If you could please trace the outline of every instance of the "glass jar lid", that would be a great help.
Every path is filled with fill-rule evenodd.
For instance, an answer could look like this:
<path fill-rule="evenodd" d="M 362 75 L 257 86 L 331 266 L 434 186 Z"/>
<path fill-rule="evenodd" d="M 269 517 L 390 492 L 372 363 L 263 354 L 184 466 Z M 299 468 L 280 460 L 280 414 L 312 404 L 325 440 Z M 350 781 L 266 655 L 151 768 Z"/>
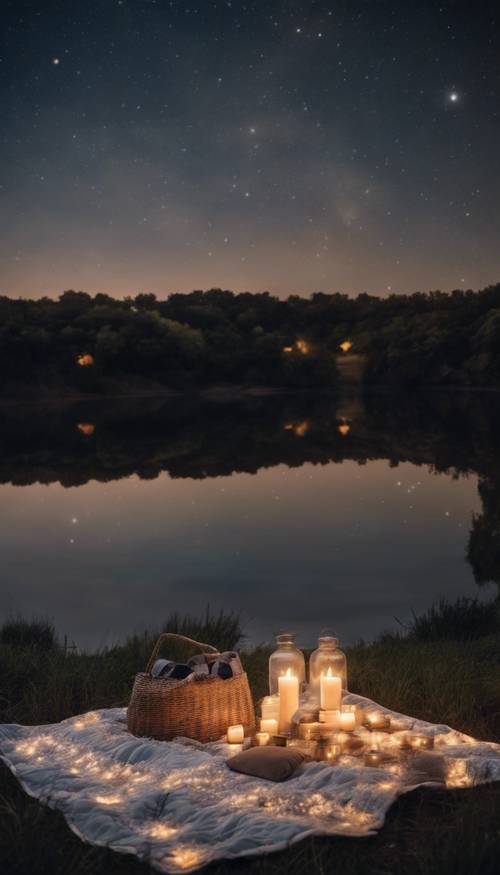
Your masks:
<path fill-rule="evenodd" d="M 320 647 L 330 648 L 335 649 L 338 644 L 338 639 L 332 635 L 326 634 L 321 634 L 318 640 Z"/>
<path fill-rule="evenodd" d="M 294 639 L 295 637 L 294 633 L 288 632 L 281 632 L 276 635 L 276 640 L 278 644 L 289 644 L 294 643 Z"/>

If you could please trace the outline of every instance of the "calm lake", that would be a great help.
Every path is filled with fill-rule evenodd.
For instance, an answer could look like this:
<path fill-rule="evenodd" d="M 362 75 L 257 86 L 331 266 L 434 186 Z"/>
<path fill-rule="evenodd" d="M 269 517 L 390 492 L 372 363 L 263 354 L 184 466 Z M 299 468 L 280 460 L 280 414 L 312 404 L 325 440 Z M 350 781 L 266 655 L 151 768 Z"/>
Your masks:
<path fill-rule="evenodd" d="M 267 640 L 282 627 L 296 631 L 300 645 L 311 645 L 322 627 L 333 628 L 343 643 L 372 638 L 385 630 L 393 630 L 442 596 L 452 599 L 462 595 L 492 598 L 500 575 L 500 418 L 496 395 L 440 394 L 412 397 L 380 393 L 366 398 L 354 395 L 340 398 L 309 394 L 212 401 L 150 399 L 0 407 L 0 518 L 1 592 L 0 619 L 16 613 L 51 617 L 60 633 L 83 649 L 112 644 L 132 632 L 156 627 L 172 610 L 197 614 L 222 608 L 240 612 L 251 644 Z"/>

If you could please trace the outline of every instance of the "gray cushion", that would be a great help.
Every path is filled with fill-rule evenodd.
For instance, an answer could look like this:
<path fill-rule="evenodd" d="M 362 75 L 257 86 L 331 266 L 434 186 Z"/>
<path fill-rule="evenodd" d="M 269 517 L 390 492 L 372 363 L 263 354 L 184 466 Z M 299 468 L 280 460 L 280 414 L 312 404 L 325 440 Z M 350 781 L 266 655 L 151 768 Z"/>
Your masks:
<path fill-rule="evenodd" d="M 260 778 L 277 782 L 283 781 L 290 777 L 303 762 L 307 758 L 304 754 L 297 750 L 284 747 L 272 746 L 261 746 L 248 749 L 227 760 L 227 764 L 230 769 Z"/>

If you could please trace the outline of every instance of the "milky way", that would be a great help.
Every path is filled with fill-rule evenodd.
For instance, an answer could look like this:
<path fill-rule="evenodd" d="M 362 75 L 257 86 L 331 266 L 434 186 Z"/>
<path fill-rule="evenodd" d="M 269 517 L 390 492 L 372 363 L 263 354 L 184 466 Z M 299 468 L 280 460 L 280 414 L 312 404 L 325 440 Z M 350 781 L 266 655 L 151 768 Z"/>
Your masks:
<path fill-rule="evenodd" d="M 57 295 L 67 287 L 122 295 L 151 290 L 159 295 L 213 286 L 286 295 L 326 291 L 388 293 L 430 289 L 477 288 L 499 280 L 500 136 L 500 17 L 495 3 L 420 2 L 407 5 L 399 0 L 324 2 L 165 2 L 161 0 L 80 0 L 28 3 L 17 0 L 2 5 L 6 33 L 2 61 L 0 293 L 18 296 Z"/>

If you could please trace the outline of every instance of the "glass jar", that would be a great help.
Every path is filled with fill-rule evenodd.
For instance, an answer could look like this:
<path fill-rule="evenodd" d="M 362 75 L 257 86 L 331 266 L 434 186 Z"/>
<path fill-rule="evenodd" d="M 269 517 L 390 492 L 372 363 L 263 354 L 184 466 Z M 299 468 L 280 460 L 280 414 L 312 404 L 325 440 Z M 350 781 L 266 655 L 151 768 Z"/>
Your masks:
<path fill-rule="evenodd" d="M 343 651 L 338 648 L 338 640 L 334 637 L 328 634 L 322 634 L 318 640 L 318 648 L 311 653 L 309 664 L 309 693 L 311 697 L 319 700 L 320 696 L 320 681 L 321 675 L 331 669 L 332 674 L 341 677 L 343 690 L 347 690 L 347 666 L 346 657 Z"/>
<path fill-rule="evenodd" d="M 278 679 L 280 675 L 285 674 L 289 668 L 290 673 L 299 678 L 299 690 L 304 688 L 305 682 L 305 661 L 303 653 L 297 648 L 294 642 L 294 635 L 290 633 L 281 633 L 276 638 L 277 648 L 271 655 L 269 659 L 269 684 L 270 696 L 278 694 Z"/>

